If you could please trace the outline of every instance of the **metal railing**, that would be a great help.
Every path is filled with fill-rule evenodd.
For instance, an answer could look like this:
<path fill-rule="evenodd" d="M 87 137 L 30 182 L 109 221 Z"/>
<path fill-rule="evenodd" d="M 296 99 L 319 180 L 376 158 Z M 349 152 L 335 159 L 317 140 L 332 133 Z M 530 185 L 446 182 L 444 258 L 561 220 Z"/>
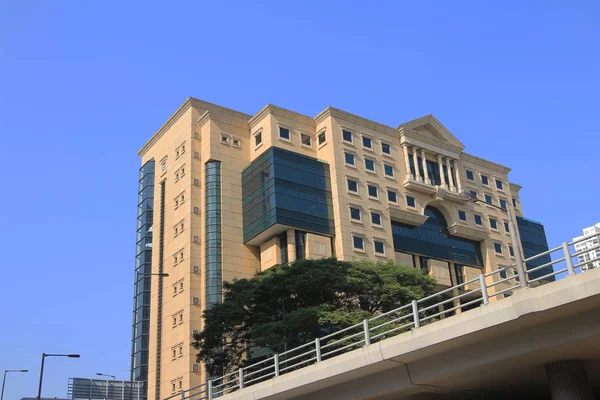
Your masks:
<path fill-rule="evenodd" d="M 343 353 L 369 345 L 385 338 L 413 330 L 435 321 L 452 316 L 475 307 L 486 305 L 492 300 L 498 300 L 510 296 L 512 292 L 521 288 L 515 262 L 511 265 L 483 274 L 459 284 L 384 313 L 375 316 L 362 322 L 334 332 L 279 354 L 275 354 L 263 360 L 222 376 L 211 379 L 200 385 L 180 392 L 163 400 L 168 400 L 178 397 L 182 399 L 211 400 L 243 388 L 322 361 Z M 600 244 L 578 252 L 570 249 L 577 243 L 589 240 L 595 236 L 589 236 L 576 241 L 563 243 L 559 246 L 524 260 L 525 264 L 550 255 L 551 261 L 526 271 L 527 287 L 534 287 L 552 282 L 556 279 L 582 272 L 582 266 L 589 265 L 590 261 L 579 261 L 578 257 L 591 251 L 600 248 Z M 529 280 L 529 274 L 550 267 L 553 271 Z"/>

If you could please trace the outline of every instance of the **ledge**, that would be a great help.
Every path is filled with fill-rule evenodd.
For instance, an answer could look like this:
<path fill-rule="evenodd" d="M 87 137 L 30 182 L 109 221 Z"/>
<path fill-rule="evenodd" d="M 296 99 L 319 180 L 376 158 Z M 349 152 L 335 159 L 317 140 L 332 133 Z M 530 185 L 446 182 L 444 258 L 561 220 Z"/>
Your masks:
<path fill-rule="evenodd" d="M 420 214 L 416 211 L 403 210 L 397 207 L 388 207 L 388 211 L 392 220 L 403 223 L 413 226 L 419 226 L 423 224 L 429 217 Z"/>
<path fill-rule="evenodd" d="M 472 240 L 479 241 L 483 240 L 488 238 L 488 232 L 484 229 L 471 227 L 457 224 L 452 224 L 454 225 L 448 227 L 448 231 L 454 236 L 460 237 Z"/>
<path fill-rule="evenodd" d="M 432 194 L 436 193 L 436 187 L 425 183 L 414 180 L 406 180 L 403 184 L 404 188 L 408 189 L 427 194 Z"/>

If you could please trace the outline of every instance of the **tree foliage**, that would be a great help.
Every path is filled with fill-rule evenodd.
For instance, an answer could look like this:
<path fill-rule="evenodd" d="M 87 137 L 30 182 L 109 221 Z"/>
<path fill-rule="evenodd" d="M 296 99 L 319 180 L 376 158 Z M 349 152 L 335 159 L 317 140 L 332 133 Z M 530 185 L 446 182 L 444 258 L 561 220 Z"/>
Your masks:
<path fill-rule="evenodd" d="M 223 301 L 204 312 L 204 329 L 195 336 L 194 347 L 199 351 L 198 360 L 204 362 L 210 375 L 217 376 L 234 369 L 251 360 L 250 353 L 253 349 L 266 349 L 270 352 L 279 352 L 311 341 L 329 331 L 345 328 L 380 313 L 386 312 L 433 293 L 435 281 L 417 269 L 398 265 L 391 262 L 345 262 L 329 259 L 297 261 L 290 265 L 258 273 L 250 279 L 241 279 L 224 285 L 225 292 Z"/>

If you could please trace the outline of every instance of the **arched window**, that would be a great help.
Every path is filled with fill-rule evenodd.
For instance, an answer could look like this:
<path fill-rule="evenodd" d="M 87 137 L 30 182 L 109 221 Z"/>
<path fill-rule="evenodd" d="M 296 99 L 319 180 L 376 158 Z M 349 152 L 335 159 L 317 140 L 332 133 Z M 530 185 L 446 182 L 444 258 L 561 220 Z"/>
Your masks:
<path fill-rule="evenodd" d="M 394 244 L 394 249 L 398 251 L 418 254 L 433 258 L 445 260 L 462 264 L 478 266 L 483 266 L 483 262 L 480 243 L 466 239 L 452 236 L 449 232 L 446 220 L 441 212 L 436 207 L 427 206 L 423 214 L 429 218 L 420 226 L 416 227 L 392 221 L 392 229 Z"/>

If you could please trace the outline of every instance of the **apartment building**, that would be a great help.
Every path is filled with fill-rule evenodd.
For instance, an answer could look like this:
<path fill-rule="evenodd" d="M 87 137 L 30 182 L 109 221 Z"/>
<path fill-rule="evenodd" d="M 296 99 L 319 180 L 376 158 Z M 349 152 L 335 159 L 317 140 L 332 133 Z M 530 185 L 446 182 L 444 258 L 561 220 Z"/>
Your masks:
<path fill-rule="evenodd" d="M 524 219 L 519 196 L 520 186 L 509 181 L 509 168 L 464 152 L 464 145 L 431 114 L 393 128 L 329 106 L 314 118 L 269 104 L 252 116 L 190 97 L 138 152 L 142 162 L 140 171 L 132 365 L 132 380 L 147 381 L 147 399 L 162 399 L 207 380 L 191 345 L 194 331 L 202 329 L 202 310 L 221 300 L 222 282 L 250 276 L 259 271 L 300 259 L 334 256 L 342 260 L 388 260 L 422 269 L 436 278 L 441 289 L 471 279 L 479 274 L 513 264 L 515 255 L 548 248 L 542 224 Z M 522 246 L 516 250 L 510 245 L 507 208 L 512 209 Z M 466 190 L 482 201 L 466 201 L 458 194 Z"/>
<path fill-rule="evenodd" d="M 583 235 L 577 237 L 572 240 L 577 241 L 585 238 L 589 238 L 587 240 L 580 242 L 575 245 L 575 250 L 581 255 L 578 255 L 578 263 L 582 263 L 582 270 L 587 270 L 600 267 L 600 248 L 598 248 L 600 237 L 600 222 L 594 225 L 583 229 Z"/>

